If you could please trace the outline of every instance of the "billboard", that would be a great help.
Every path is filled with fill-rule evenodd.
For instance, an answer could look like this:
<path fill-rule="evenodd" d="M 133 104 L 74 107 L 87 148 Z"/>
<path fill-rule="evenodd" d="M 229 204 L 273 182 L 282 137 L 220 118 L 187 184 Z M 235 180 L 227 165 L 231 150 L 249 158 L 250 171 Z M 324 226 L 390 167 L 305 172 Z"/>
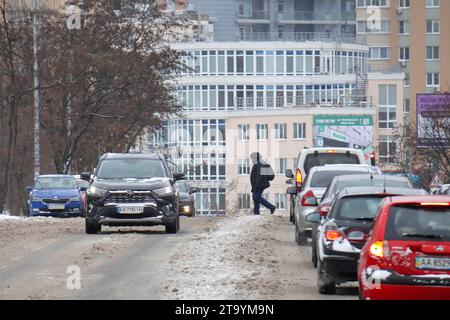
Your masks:
<path fill-rule="evenodd" d="M 315 115 L 313 119 L 314 147 L 343 147 L 360 149 L 366 154 L 370 154 L 373 150 L 373 117 L 369 115 L 358 116 L 348 115 L 343 116 L 339 115 Z"/>
<path fill-rule="evenodd" d="M 435 145 L 445 146 L 450 147 L 450 139 L 448 129 L 450 126 L 450 94 L 417 94 L 417 147 L 429 147 Z"/>

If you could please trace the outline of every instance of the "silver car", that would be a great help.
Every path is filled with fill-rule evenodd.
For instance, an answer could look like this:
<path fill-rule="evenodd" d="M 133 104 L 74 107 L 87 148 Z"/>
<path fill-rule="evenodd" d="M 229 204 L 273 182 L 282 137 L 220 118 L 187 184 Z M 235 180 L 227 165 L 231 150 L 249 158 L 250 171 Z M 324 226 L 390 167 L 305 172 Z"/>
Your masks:
<path fill-rule="evenodd" d="M 316 210 L 317 206 L 319 205 L 323 195 L 334 177 L 342 175 L 346 175 L 367 173 L 378 174 L 378 172 L 369 165 L 358 165 L 340 164 L 338 165 L 330 165 L 320 166 L 312 168 L 300 190 L 300 192 L 296 198 L 294 211 L 295 215 L 295 236 L 296 242 L 300 245 L 306 245 L 308 240 L 311 236 L 312 225 L 306 221 L 306 216 L 310 213 Z"/>

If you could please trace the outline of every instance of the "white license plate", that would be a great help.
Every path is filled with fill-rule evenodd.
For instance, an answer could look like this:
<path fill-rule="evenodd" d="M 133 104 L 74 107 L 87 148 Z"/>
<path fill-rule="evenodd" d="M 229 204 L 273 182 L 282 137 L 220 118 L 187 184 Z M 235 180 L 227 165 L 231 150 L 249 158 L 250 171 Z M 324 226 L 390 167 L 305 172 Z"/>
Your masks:
<path fill-rule="evenodd" d="M 48 204 L 48 209 L 51 210 L 63 210 L 65 209 L 65 205 L 63 204 Z"/>
<path fill-rule="evenodd" d="M 427 257 L 416 257 L 415 262 L 415 267 L 418 269 L 439 270 L 450 270 L 450 258 Z"/>
<path fill-rule="evenodd" d="M 119 214 L 140 214 L 144 212 L 144 207 L 142 206 L 125 206 L 121 207 L 118 207 L 117 210 Z"/>

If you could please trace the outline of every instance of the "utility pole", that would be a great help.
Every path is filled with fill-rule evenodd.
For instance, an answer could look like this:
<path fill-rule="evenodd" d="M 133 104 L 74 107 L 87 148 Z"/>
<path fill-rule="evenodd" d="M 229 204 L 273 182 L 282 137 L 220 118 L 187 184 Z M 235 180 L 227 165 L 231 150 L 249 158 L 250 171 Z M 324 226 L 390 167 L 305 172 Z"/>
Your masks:
<path fill-rule="evenodd" d="M 37 0 L 32 0 L 33 27 L 33 58 L 34 62 L 33 66 L 34 80 L 34 173 L 35 179 L 40 173 L 40 89 L 39 72 L 38 55 L 37 57 L 38 49 L 38 30 L 37 7 Z"/>

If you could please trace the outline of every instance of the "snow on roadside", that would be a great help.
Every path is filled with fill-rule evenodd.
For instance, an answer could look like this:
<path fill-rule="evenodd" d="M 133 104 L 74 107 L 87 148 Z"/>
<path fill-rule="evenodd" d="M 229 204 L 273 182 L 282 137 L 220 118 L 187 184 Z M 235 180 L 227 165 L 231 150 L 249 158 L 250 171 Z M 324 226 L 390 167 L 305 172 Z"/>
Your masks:
<path fill-rule="evenodd" d="M 180 243 L 176 252 L 170 261 L 170 271 L 162 289 L 162 297 L 169 299 L 260 299 L 270 295 L 276 295 L 280 285 L 275 280 L 274 274 L 278 269 L 278 261 L 271 245 L 275 240 L 271 234 L 273 222 L 278 217 L 267 215 L 258 216 L 244 215 L 242 216 L 229 216 L 218 222 L 213 230 L 209 230 L 196 236 L 188 242 Z"/>
<path fill-rule="evenodd" d="M 0 214 L 0 221 L 11 220 L 18 220 L 22 219 L 22 217 L 16 216 L 7 215 L 3 214 Z"/>

